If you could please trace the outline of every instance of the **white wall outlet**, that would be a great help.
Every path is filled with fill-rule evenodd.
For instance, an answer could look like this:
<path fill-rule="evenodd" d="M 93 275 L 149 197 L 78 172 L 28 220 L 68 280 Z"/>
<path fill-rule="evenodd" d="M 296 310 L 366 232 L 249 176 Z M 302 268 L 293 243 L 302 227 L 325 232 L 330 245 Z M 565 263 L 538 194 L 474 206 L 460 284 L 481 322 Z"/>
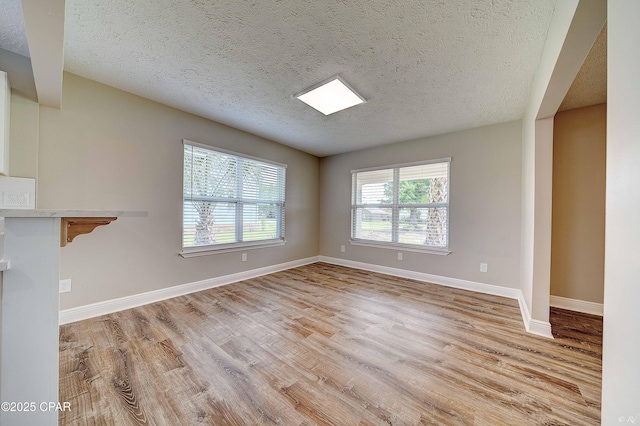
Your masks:
<path fill-rule="evenodd" d="M 242 253 L 242 262 L 243 262 L 247 261 L 247 253 Z"/>
<path fill-rule="evenodd" d="M 486 274 L 487 270 L 488 264 L 486 263 L 480 263 L 480 272 L 485 272 Z"/>
<path fill-rule="evenodd" d="M 345 251 L 345 245 L 341 245 L 340 248 L 340 250 L 343 254 Z"/>
<path fill-rule="evenodd" d="M 398 251 L 397 257 L 399 261 L 400 259 L 400 261 L 403 260 L 403 253 L 399 252 Z"/>
<path fill-rule="evenodd" d="M 71 292 L 72 289 L 71 284 L 71 279 L 65 279 L 59 281 L 59 292 L 62 293 L 66 293 Z"/>

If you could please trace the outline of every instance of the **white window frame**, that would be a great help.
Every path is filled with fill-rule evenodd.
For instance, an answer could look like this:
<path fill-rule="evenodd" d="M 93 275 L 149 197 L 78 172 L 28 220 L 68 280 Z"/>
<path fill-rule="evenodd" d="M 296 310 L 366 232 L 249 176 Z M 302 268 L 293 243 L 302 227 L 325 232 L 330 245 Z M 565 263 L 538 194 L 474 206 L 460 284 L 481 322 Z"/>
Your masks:
<path fill-rule="evenodd" d="M 361 169 L 351 170 L 352 179 L 351 208 L 351 229 L 350 244 L 354 245 L 417 252 L 439 255 L 447 255 L 451 253 L 450 246 L 450 193 L 451 157 L 416 162 L 397 164 Z M 398 202 L 400 168 L 411 167 L 436 163 L 447 163 L 447 203 L 403 204 Z M 446 238 L 447 243 L 446 247 L 438 247 L 415 244 L 398 243 L 399 225 L 399 210 L 406 207 L 425 208 L 446 207 L 447 211 Z M 382 170 L 393 170 L 393 201 L 389 204 L 357 204 L 357 173 Z M 356 208 L 374 208 L 391 209 L 392 242 L 355 238 L 357 214 Z"/>
<path fill-rule="evenodd" d="M 224 243 L 196 246 L 184 246 L 185 219 L 184 214 L 184 203 L 188 198 L 184 191 L 185 177 L 184 168 L 185 166 L 183 162 L 183 192 L 182 201 L 183 205 L 181 218 L 182 222 L 181 242 L 182 250 L 179 254 L 184 258 L 252 249 L 280 246 L 286 243 L 284 234 L 285 230 L 284 225 L 285 211 L 286 171 L 287 165 L 273 161 L 247 155 L 191 141 L 185 139 L 182 144 L 218 153 L 229 155 L 235 157 L 239 165 L 245 159 L 273 165 L 282 168 L 282 173 L 278 175 L 283 181 L 278 185 L 283 187 L 283 197 L 278 207 L 276 215 L 277 225 L 277 238 L 251 241 L 238 241 L 230 243 Z M 236 209 L 235 233 L 237 238 L 238 235 L 242 235 L 243 219 L 242 208 L 244 204 L 242 198 L 230 199 L 226 199 L 215 197 L 211 197 L 211 199 L 217 201 L 237 204 L 240 208 Z M 182 162 L 186 161 L 185 157 Z M 251 203 L 255 203 L 254 199 Z"/>

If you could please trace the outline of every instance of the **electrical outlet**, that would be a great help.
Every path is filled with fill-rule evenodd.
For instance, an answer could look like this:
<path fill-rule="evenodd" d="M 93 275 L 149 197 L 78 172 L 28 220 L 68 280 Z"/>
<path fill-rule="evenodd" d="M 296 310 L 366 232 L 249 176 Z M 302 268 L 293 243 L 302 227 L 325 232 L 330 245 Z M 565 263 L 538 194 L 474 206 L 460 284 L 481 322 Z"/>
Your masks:
<path fill-rule="evenodd" d="M 242 253 L 242 262 L 243 262 L 247 261 L 247 253 Z"/>
<path fill-rule="evenodd" d="M 71 279 L 65 279 L 59 281 L 59 292 L 62 293 L 66 293 L 71 292 L 72 289 L 71 284 Z"/>
<path fill-rule="evenodd" d="M 487 272 L 488 264 L 486 263 L 480 263 L 480 272 L 485 272 L 485 273 Z"/>
<path fill-rule="evenodd" d="M 345 251 L 345 246 L 343 245 L 340 246 L 340 250 L 343 254 Z"/>
<path fill-rule="evenodd" d="M 399 252 L 398 251 L 397 257 L 399 261 L 400 259 L 400 261 L 403 260 L 403 253 Z"/>

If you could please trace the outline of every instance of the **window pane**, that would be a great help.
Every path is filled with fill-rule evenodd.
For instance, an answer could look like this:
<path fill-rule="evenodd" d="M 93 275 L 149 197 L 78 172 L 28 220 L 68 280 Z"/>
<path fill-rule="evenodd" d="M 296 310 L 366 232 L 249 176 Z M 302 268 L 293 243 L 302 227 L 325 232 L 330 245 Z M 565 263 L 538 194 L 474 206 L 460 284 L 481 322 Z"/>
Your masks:
<path fill-rule="evenodd" d="M 356 185 L 355 204 L 388 204 L 393 202 L 393 169 L 381 170 L 355 173 Z"/>
<path fill-rule="evenodd" d="M 281 202 L 284 200 L 284 168 L 277 166 L 252 160 L 242 159 L 242 198 L 246 200 L 255 200 Z"/>
<path fill-rule="evenodd" d="M 353 172 L 352 185 L 352 238 L 363 241 L 396 243 L 429 248 L 448 248 L 449 178 L 450 159 L 446 158 L 436 162 L 403 166 L 393 166 L 385 169 Z"/>
<path fill-rule="evenodd" d="M 430 202 L 429 199 L 430 179 L 416 179 L 412 180 L 401 180 L 399 183 L 399 189 L 398 202 L 401 204 L 425 204 Z"/>
<path fill-rule="evenodd" d="M 398 243 L 409 244 L 424 245 L 430 247 L 447 247 L 448 207 L 441 207 L 437 208 L 399 208 L 399 218 Z"/>
<path fill-rule="evenodd" d="M 275 204 L 245 204 L 243 208 L 243 241 L 252 241 L 272 239 L 278 238 L 278 231 L 279 227 L 278 220 L 278 214 L 280 207 Z"/>
<path fill-rule="evenodd" d="M 236 203 L 229 203 L 185 200 L 183 204 L 183 247 L 190 247 L 216 244 L 231 243 L 236 241 L 235 231 Z"/>
<path fill-rule="evenodd" d="M 193 147 L 185 144 L 184 147 L 184 152 L 183 175 L 183 197 L 191 197 L 192 167 L 192 159 Z"/>
<path fill-rule="evenodd" d="M 226 154 L 195 147 L 191 147 L 192 151 L 185 159 L 184 196 L 197 198 L 204 197 L 235 198 L 237 193 L 236 174 L 237 171 L 236 160 L 233 156 Z M 185 155 L 189 154 L 185 151 Z"/>
<path fill-rule="evenodd" d="M 449 163 L 433 163 L 424 165 L 405 167 L 399 169 L 399 203 L 404 204 L 448 203 L 448 185 L 447 183 Z"/>
<path fill-rule="evenodd" d="M 353 238 L 362 239 L 391 242 L 392 240 L 392 208 L 356 208 L 354 212 L 354 221 Z"/>
<path fill-rule="evenodd" d="M 284 214 L 286 166 L 188 144 L 185 140 L 184 150 L 183 201 L 183 247 L 192 247 L 280 239 L 284 239 Z"/>

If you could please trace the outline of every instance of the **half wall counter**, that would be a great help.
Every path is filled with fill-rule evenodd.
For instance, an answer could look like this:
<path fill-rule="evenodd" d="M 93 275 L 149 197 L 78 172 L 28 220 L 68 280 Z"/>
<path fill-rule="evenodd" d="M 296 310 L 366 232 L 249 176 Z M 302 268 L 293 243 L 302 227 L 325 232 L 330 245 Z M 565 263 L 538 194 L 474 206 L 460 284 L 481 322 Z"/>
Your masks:
<path fill-rule="evenodd" d="M 90 233 L 98 226 L 106 225 L 120 218 L 148 216 L 146 212 L 130 211 L 68 210 L 36 210 L 0 210 L 0 217 L 4 218 L 4 257 L 0 262 L 2 273 L 0 372 L 0 401 L 5 404 L 16 404 L 15 410 L 0 410 L 0 424 L 15 425 L 58 425 L 58 413 L 52 403 L 58 403 L 59 335 L 59 278 L 61 248 L 70 243 L 79 235 Z"/>

